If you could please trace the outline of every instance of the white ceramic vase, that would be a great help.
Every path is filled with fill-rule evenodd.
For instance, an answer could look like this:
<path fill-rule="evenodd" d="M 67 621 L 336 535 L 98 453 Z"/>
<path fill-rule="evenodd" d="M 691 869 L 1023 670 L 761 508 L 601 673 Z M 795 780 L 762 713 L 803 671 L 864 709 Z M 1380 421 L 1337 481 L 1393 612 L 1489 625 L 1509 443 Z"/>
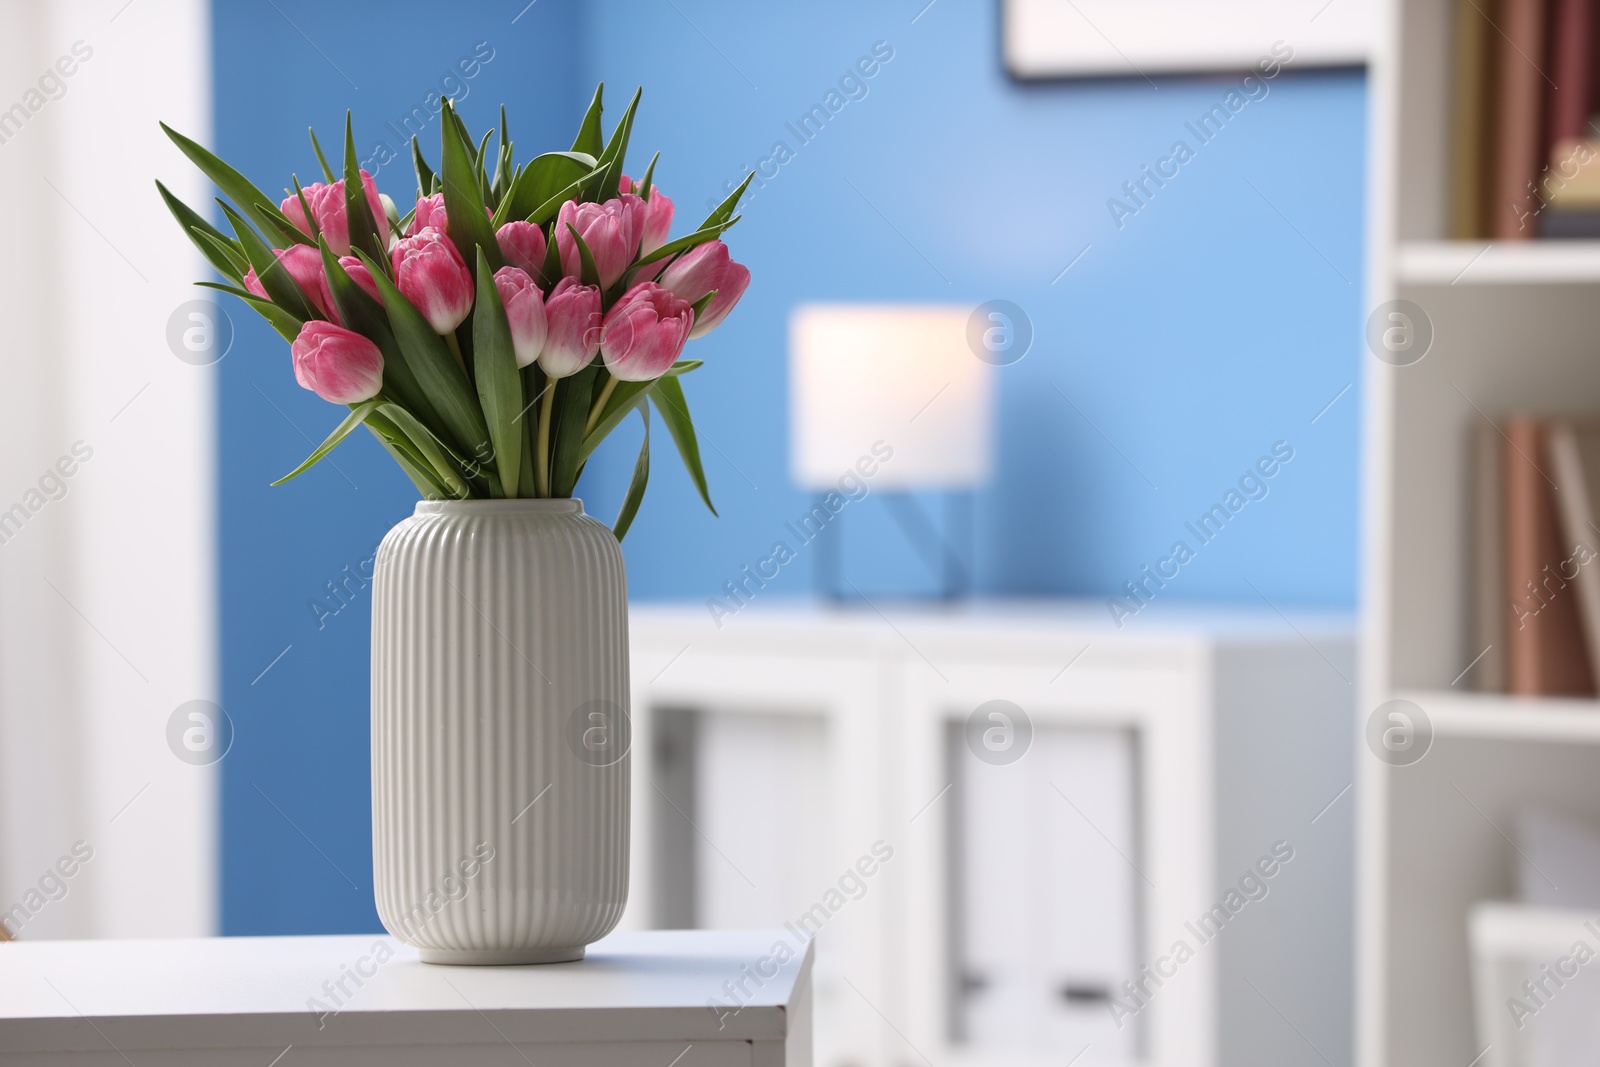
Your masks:
<path fill-rule="evenodd" d="M 372 602 L 372 763 L 374 876 L 377 910 L 385 928 L 431 963 L 520 964 L 575 960 L 619 922 L 627 897 L 629 837 L 629 692 L 626 589 L 621 549 L 609 529 L 585 515 L 577 499 L 423 502 L 384 538 L 377 555 Z"/>

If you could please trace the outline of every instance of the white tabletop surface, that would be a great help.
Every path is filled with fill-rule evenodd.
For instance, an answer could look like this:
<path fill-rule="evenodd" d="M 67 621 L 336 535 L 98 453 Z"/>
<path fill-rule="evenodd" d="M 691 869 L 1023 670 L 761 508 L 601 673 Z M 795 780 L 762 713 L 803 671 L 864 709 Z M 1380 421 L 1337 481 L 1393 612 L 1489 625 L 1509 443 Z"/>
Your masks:
<path fill-rule="evenodd" d="M 616 933 L 590 947 L 584 962 L 523 967 L 465 967 L 422 964 L 414 951 L 380 935 L 175 940 L 47 941 L 0 944 L 0 1048 L 14 1052 L 100 1045 L 203 1048 L 217 1043 L 367 1044 L 445 1044 L 482 1039 L 486 1027 L 515 1042 L 785 1040 L 789 1007 L 809 979 L 810 949 L 783 931 L 655 931 Z M 741 1011 L 720 1015 L 707 1006 L 708 998 L 731 1002 L 725 983 L 744 982 Z M 771 955 L 778 941 L 796 955 L 781 966 Z M 348 996 L 328 991 L 343 977 Z M 369 972 L 357 987 L 348 971 Z M 759 984 L 742 972 L 771 974 Z M 318 1016 L 319 1006 L 339 1008 L 336 1014 Z"/>

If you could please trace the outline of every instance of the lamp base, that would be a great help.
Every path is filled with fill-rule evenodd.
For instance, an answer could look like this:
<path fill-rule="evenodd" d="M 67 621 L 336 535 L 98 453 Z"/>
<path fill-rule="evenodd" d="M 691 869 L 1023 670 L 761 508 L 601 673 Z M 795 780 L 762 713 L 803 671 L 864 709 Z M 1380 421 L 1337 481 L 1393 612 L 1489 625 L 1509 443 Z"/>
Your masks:
<path fill-rule="evenodd" d="M 943 529 L 909 491 L 885 491 L 881 493 L 889 513 L 905 539 L 938 582 L 933 589 L 909 594 L 915 599 L 954 602 L 967 599 L 972 593 L 970 562 L 973 542 L 974 511 L 971 491 L 945 491 L 942 495 Z M 838 603 L 872 600 L 875 590 L 864 590 L 845 574 L 843 513 L 830 524 L 830 535 L 818 541 L 818 563 L 815 572 L 818 595 Z"/>

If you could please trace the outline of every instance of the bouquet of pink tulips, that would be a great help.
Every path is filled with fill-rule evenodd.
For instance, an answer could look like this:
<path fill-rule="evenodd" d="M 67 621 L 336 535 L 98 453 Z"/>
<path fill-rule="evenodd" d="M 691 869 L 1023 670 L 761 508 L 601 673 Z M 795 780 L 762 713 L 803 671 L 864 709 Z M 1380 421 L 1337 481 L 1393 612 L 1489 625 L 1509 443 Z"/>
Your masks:
<path fill-rule="evenodd" d="M 668 241 L 674 205 L 653 183 L 655 158 L 637 183 L 622 172 L 639 92 L 607 139 L 603 137 L 599 88 L 571 148 L 516 164 L 503 107 L 495 152 L 490 151 L 493 129 L 475 142 L 449 102 L 443 104 L 441 168 L 435 173 L 412 139 L 418 188 L 415 208 L 403 217 L 358 163 L 348 115 L 341 177 L 334 174 L 313 132 L 310 138 L 325 180 L 302 188 L 297 178 L 279 207 L 234 169 L 198 144 L 163 126 L 170 138 L 234 203 L 219 202 L 234 234 L 227 235 L 156 183 L 171 212 L 202 253 L 231 284 L 199 283 L 236 295 L 288 339 L 298 384 L 350 411 L 316 451 L 275 485 L 306 471 L 364 423 L 428 499 L 568 497 L 595 447 L 635 409 L 644 421 L 645 438 L 614 530 L 622 538 L 640 505 L 649 471 L 649 407 L 654 404 L 707 507 L 712 507 L 680 376 L 701 364 L 680 358 L 686 342 L 715 328 L 739 301 L 751 277 L 717 238 L 739 219 L 733 213 L 749 179 L 689 234 Z"/>

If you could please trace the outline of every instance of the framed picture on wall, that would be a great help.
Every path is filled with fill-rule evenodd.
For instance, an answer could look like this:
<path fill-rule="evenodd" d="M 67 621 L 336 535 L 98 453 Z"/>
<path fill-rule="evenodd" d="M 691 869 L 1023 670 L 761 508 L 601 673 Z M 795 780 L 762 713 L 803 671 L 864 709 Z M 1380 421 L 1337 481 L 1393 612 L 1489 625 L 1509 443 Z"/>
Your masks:
<path fill-rule="evenodd" d="M 1243 70 L 1269 54 L 1282 62 L 1288 53 L 1291 67 L 1364 65 L 1376 34 L 1378 0 L 1053 0 L 1002 0 L 1002 37 L 1005 66 L 1012 76 L 1023 79 L 1087 77 L 1149 77 L 1158 74 Z"/>

